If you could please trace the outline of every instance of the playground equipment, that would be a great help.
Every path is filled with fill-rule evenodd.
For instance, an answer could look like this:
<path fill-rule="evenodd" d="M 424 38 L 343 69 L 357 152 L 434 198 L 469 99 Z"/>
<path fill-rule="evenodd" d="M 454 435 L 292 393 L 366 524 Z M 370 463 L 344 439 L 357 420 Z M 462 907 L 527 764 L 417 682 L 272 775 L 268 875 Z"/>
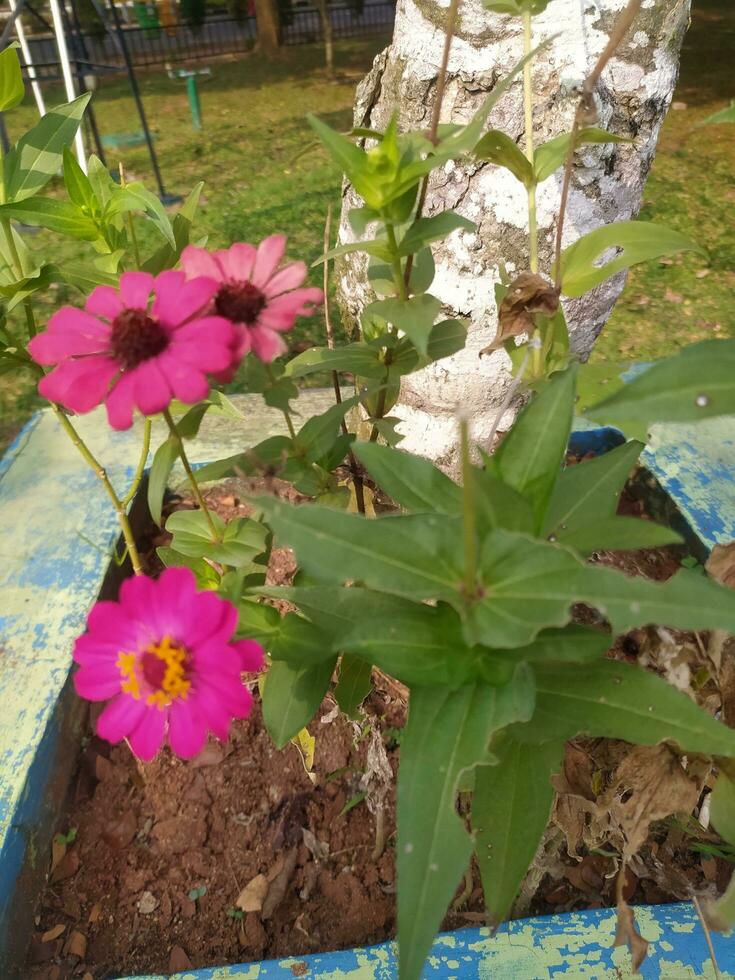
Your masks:
<path fill-rule="evenodd" d="M 201 108 L 197 83 L 197 76 L 205 76 L 208 78 L 212 78 L 212 72 L 210 67 L 206 67 L 202 69 L 172 69 L 170 65 L 166 65 L 169 79 L 181 79 L 186 80 L 187 96 L 192 118 L 193 129 L 197 131 L 201 130 L 202 126 Z"/>

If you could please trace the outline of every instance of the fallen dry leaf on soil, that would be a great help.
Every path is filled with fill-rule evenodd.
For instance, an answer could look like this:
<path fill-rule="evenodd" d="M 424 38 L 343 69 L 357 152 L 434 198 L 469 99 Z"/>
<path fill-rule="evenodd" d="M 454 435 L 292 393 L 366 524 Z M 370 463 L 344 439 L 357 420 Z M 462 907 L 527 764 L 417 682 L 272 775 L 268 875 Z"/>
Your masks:
<path fill-rule="evenodd" d="M 614 946 L 626 945 L 631 953 L 633 971 L 638 972 L 647 954 L 649 943 L 643 939 L 637 929 L 633 911 L 626 902 L 620 902 L 617 908 L 617 925 Z"/>
<path fill-rule="evenodd" d="M 735 589 L 735 542 L 731 542 L 725 545 L 716 545 L 712 550 L 705 566 L 707 572 L 720 583 L 729 587 Z"/>
<path fill-rule="evenodd" d="M 242 889 L 236 901 L 236 906 L 245 912 L 256 912 L 262 909 L 263 902 L 268 892 L 269 886 L 268 879 L 262 874 L 258 874 Z"/>
<path fill-rule="evenodd" d="M 183 948 L 179 946 L 173 946 L 170 952 L 168 968 L 169 973 L 176 973 L 191 969 L 194 966 Z"/>
<path fill-rule="evenodd" d="M 268 919 L 273 913 L 285 896 L 288 885 L 295 871 L 298 849 L 294 846 L 283 856 L 283 862 L 280 872 L 271 881 L 267 896 L 264 901 L 261 916 L 263 920 Z"/>
<path fill-rule="evenodd" d="M 76 930 L 71 933 L 69 940 L 67 954 L 78 957 L 80 960 L 85 958 L 87 949 L 87 938 L 80 932 Z"/>
<path fill-rule="evenodd" d="M 66 928 L 66 924 L 58 924 L 50 929 L 42 935 L 41 940 L 43 942 L 51 942 L 58 938 L 62 935 Z"/>
<path fill-rule="evenodd" d="M 535 326 L 533 316 L 539 313 L 549 317 L 553 316 L 559 305 L 559 291 L 543 277 L 530 272 L 522 272 L 510 285 L 507 293 L 501 302 L 498 312 L 498 327 L 496 335 L 491 344 L 482 350 L 481 354 L 491 353 L 500 348 L 510 338 L 533 331 Z"/>

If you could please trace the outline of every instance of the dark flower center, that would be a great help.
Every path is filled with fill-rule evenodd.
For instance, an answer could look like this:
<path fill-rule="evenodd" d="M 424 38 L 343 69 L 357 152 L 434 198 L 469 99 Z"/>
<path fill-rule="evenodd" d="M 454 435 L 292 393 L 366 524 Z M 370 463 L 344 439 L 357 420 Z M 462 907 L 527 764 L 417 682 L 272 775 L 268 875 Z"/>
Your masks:
<path fill-rule="evenodd" d="M 253 325 L 266 305 L 267 301 L 266 297 L 261 290 L 249 281 L 224 283 L 215 297 L 215 313 L 235 323 L 243 323 L 249 325 Z"/>
<path fill-rule="evenodd" d="M 165 660 L 160 658 L 157 654 L 148 651 L 143 653 L 141 660 L 141 667 L 144 679 L 153 689 L 158 690 L 162 688 L 164 679 L 168 668 Z"/>
<path fill-rule="evenodd" d="M 143 310 L 125 309 L 112 322 L 111 347 L 112 355 L 125 371 L 133 369 L 141 363 L 162 353 L 168 347 L 169 337 L 164 328 Z"/>

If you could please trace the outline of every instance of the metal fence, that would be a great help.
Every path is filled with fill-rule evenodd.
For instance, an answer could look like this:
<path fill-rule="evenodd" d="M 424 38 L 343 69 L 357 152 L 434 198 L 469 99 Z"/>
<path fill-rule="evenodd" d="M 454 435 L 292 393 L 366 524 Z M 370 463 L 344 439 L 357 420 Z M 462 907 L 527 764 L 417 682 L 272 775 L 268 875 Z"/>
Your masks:
<path fill-rule="evenodd" d="M 133 62 L 138 67 L 154 67 L 184 61 L 210 59 L 221 55 L 242 53 L 250 49 L 257 38 L 256 17 L 248 16 L 239 21 L 227 16 L 212 16 L 197 28 L 184 25 L 152 27 L 127 26 L 123 28 Z M 387 33 L 392 29 L 396 5 L 391 2 L 371 2 L 367 1 L 359 12 L 339 3 L 328 7 L 335 39 L 359 37 Z M 114 33 L 98 37 L 85 34 L 67 37 L 72 60 L 106 69 L 124 69 L 123 60 Z M 290 45 L 318 41 L 323 36 L 320 18 L 317 9 L 293 7 L 282 27 L 283 42 Z M 53 35 L 33 35 L 28 38 L 32 59 L 41 79 L 58 75 L 58 52 Z"/>

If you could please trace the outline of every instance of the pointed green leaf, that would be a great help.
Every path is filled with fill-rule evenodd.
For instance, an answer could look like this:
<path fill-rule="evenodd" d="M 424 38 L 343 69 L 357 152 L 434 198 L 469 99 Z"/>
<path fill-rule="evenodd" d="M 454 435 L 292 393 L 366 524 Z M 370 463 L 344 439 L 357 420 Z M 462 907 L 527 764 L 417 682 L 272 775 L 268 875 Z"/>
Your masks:
<path fill-rule="evenodd" d="M 667 741 L 675 742 L 682 751 L 712 755 L 735 756 L 735 731 L 717 721 L 687 696 L 650 671 L 621 662 L 604 660 L 584 668 L 535 665 L 536 707 L 532 721 L 527 725 L 513 726 L 514 737 L 526 741 L 547 741 L 570 738 L 582 733 L 595 737 L 621 739 L 637 744 L 649 745 Z"/>
<path fill-rule="evenodd" d="M 447 907 L 469 861 L 472 850 L 472 840 L 456 810 L 458 782 L 475 767 L 488 761 L 488 746 L 493 733 L 511 722 L 529 717 L 533 709 L 533 681 L 527 668 L 520 664 L 512 681 L 503 687 L 475 684 L 450 692 L 437 688 L 414 688 L 411 694 L 408 723 L 402 739 L 397 803 L 398 837 L 397 845 L 399 969 L 401 980 L 419 980 L 424 961 Z"/>
<path fill-rule="evenodd" d="M 735 123 L 735 100 L 731 100 L 730 105 L 712 114 L 697 124 L 697 126 L 710 125 L 725 123 Z"/>
<path fill-rule="evenodd" d="M 330 637 L 312 623 L 300 616 L 293 613 L 288 613 L 281 618 L 277 629 L 267 638 L 266 648 L 274 660 L 284 661 L 295 667 L 315 666 L 327 660 L 333 661 L 338 651 L 330 643 Z"/>
<path fill-rule="evenodd" d="M 710 815 L 711 821 L 718 834 L 731 845 L 735 846 L 735 781 L 726 772 L 721 771 L 718 776 L 717 781 L 711 795 L 711 806 Z"/>
<path fill-rule="evenodd" d="M 296 451 L 302 454 L 308 462 L 316 462 L 326 455 L 332 447 L 339 434 L 342 420 L 347 413 L 359 403 L 359 397 L 355 396 L 332 406 L 320 415 L 309 418 L 296 435 L 294 445 Z"/>
<path fill-rule="evenodd" d="M 99 206 L 89 179 L 80 166 L 76 158 L 68 146 L 64 146 L 62 154 L 64 181 L 67 192 L 71 201 L 79 208 L 87 208 L 90 214 Z"/>
<path fill-rule="evenodd" d="M 542 389 L 522 411 L 513 427 L 491 459 L 493 473 L 530 501 L 536 518 L 536 528 L 540 529 L 554 488 L 559 478 L 572 423 L 576 374 L 576 366 L 572 365 L 567 370 L 553 375 Z"/>
<path fill-rule="evenodd" d="M 437 512 L 456 516 L 462 513 L 462 491 L 456 484 L 432 463 L 426 459 L 374 443 L 360 442 L 354 446 L 354 452 L 376 482 L 394 501 L 409 511 Z"/>
<path fill-rule="evenodd" d="M 337 348 L 311 348 L 289 361 L 285 368 L 284 377 L 291 378 L 304 377 L 317 372 L 329 371 L 348 372 L 364 378 L 380 379 L 384 377 L 386 369 L 380 358 L 379 350 L 363 342 L 358 342 Z"/>
<path fill-rule="evenodd" d="M 163 205 L 157 196 L 145 188 L 141 182 L 134 182 L 118 188 L 113 193 L 106 212 L 109 215 L 122 214 L 131 211 L 142 211 L 151 221 L 171 248 L 176 251 L 177 245 L 172 225 Z"/>
<path fill-rule="evenodd" d="M 178 442 L 170 436 L 160 445 L 156 451 L 150 468 L 147 491 L 147 500 L 152 519 L 157 526 L 162 526 L 162 505 L 170 474 L 178 455 Z"/>
<path fill-rule="evenodd" d="M 489 655 L 490 659 L 500 659 L 517 663 L 522 660 L 531 664 L 542 663 L 570 663 L 585 664 L 591 661 L 600 660 L 613 643 L 613 636 L 598 629 L 587 628 L 573 624 L 562 628 L 543 630 L 529 646 L 505 650 L 493 649 Z"/>
<path fill-rule="evenodd" d="M 0 53 L 0 112 L 5 112 L 17 106 L 22 102 L 25 92 L 18 54 L 14 45 L 10 45 Z"/>
<path fill-rule="evenodd" d="M 334 696 L 342 712 L 351 718 L 359 718 L 358 709 L 372 689 L 372 672 L 371 665 L 365 661 L 349 654 L 343 654 L 340 660 L 338 682 L 334 690 Z"/>
<path fill-rule="evenodd" d="M 716 901 L 712 903 L 708 903 L 706 907 L 707 919 L 711 927 L 721 931 L 727 932 L 735 928 L 735 873 L 733 873 L 725 893 Z"/>
<path fill-rule="evenodd" d="M 586 556 L 595 551 L 609 551 L 648 548 L 656 548 L 683 542 L 681 536 L 670 528 L 651 521 L 622 516 L 615 516 L 610 518 L 597 520 L 587 525 L 568 530 L 561 531 L 557 537 L 560 542 Z"/>
<path fill-rule="evenodd" d="M 274 468 L 281 469 L 293 447 L 291 439 L 285 436 L 272 436 L 243 453 L 238 454 L 206 465 L 197 470 L 197 478 L 201 483 L 220 479 L 227 476 L 248 475 L 259 472 L 264 472 Z"/>
<path fill-rule="evenodd" d="M 369 310 L 378 315 L 404 332 L 420 354 L 426 357 L 429 339 L 442 303 L 428 293 L 406 299 L 390 298 L 376 301 L 370 304 Z"/>
<path fill-rule="evenodd" d="M 18 202 L 0 205 L 0 217 L 15 220 L 36 227 L 42 227 L 60 234 L 86 241 L 93 241 L 99 237 L 99 231 L 95 222 L 72 203 L 54 198 L 38 197 L 27 197 Z"/>
<path fill-rule="evenodd" d="M 561 253 L 562 294 L 568 297 L 581 296 L 615 274 L 636 264 L 682 251 L 703 251 L 700 247 L 684 236 L 664 226 L 645 221 L 622 221 L 600 227 L 582 236 Z M 602 265 L 600 260 L 611 248 L 621 251 Z"/>
<path fill-rule="evenodd" d="M 491 743 L 492 753 L 498 759 L 495 765 L 477 767 L 472 804 L 472 825 L 475 838 L 475 848 L 485 896 L 485 903 L 492 925 L 497 925 L 508 916 L 522 880 L 532 861 L 549 820 L 554 794 L 550 776 L 560 770 L 564 754 L 564 741 L 552 741 L 538 745 L 523 744 L 502 733 Z"/>
<path fill-rule="evenodd" d="M 534 154 L 534 169 L 537 183 L 545 180 L 564 164 L 567 158 L 571 134 L 567 133 L 558 136 L 537 147 Z M 618 136 L 596 127 L 590 127 L 579 130 L 574 144 L 577 148 L 583 145 L 633 142 L 627 138 Z"/>
<path fill-rule="evenodd" d="M 220 584 L 220 577 L 215 569 L 202 558 L 195 558 L 181 554 L 173 549 L 165 547 L 157 547 L 156 553 L 163 564 L 167 567 L 186 567 L 191 569 L 195 575 L 198 588 L 202 590 L 216 590 Z"/>
<path fill-rule="evenodd" d="M 220 541 L 214 541 L 205 514 L 200 510 L 173 512 L 166 521 L 166 530 L 173 534 L 172 548 L 192 557 L 206 557 L 223 564 L 235 567 L 245 567 L 264 552 L 266 545 L 267 529 L 257 521 L 241 518 L 226 523 L 213 512 L 210 516 L 220 537 Z"/>
<path fill-rule="evenodd" d="M 477 144 L 474 151 L 476 156 L 493 164 L 504 167 L 508 170 L 527 188 L 534 186 L 536 180 L 533 167 L 528 159 L 520 149 L 514 140 L 501 131 L 493 129 L 485 134 Z"/>
<path fill-rule="evenodd" d="M 37 193 L 61 168 L 63 147 L 72 143 L 91 95 L 86 93 L 70 103 L 58 106 L 50 110 L 27 132 L 22 136 L 16 145 L 5 157 L 6 201 L 19 202 Z"/>
<path fill-rule="evenodd" d="M 281 749 L 310 722 L 316 713 L 328 689 L 336 663 L 336 656 L 317 665 L 297 667 L 282 661 L 273 662 L 268 670 L 263 697 L 263 717 L 267 730 L 277 747 Z"/>
<path fill-rule="evenodd" d="M 399 256 L 407 256 L 416 253 L 424 246 L 434 241 L 443 239 L 458 229 L 472 231 L 476 228 L 475 223 L 452 211 L 444 211 L 434 216 L 418 218 L 408 229 L 399 243 Z"/>

